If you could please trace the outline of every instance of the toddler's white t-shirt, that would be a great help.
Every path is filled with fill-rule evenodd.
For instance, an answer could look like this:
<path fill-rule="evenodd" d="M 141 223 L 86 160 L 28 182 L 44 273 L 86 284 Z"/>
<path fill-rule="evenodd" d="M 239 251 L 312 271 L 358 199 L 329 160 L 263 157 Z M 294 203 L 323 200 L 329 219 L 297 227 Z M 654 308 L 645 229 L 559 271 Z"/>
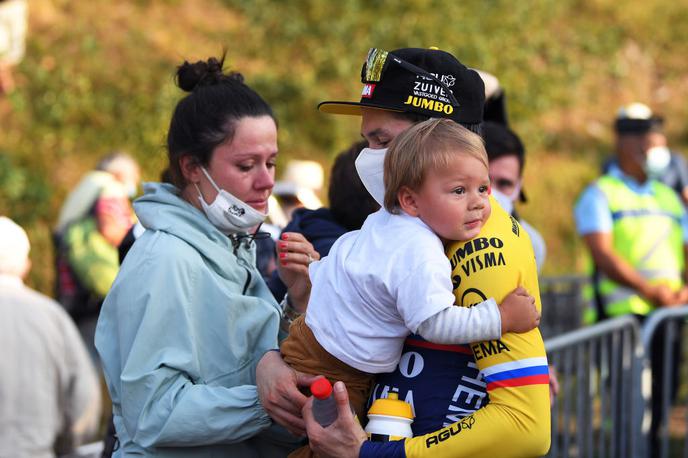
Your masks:
<path fill-rule="evenodd" d="M 326 258 L 311 264 L 309 270 L 312 288 L 305 321 L 323 348 L 338 359 L 355 368 L 368 373 L 379 373 L 393 371 L 400 358 L 404 340 L 411 332 L 416 333 L 422 322 L 455 304 L 451 279 L 451 267 L 440 240 L 421 219 L 402 213 L 397 215 L 389 213 L 383 208 L 369 216 L 360 230 L 347 233 L 337 240 Z M 480 319 L 471 319 L 471 337 L 482 336 L 478 340 L 499 337 L 501 323 L 496 303 L 491 299 Z M 468 315 L 471 309 L 464 309 Z"/>

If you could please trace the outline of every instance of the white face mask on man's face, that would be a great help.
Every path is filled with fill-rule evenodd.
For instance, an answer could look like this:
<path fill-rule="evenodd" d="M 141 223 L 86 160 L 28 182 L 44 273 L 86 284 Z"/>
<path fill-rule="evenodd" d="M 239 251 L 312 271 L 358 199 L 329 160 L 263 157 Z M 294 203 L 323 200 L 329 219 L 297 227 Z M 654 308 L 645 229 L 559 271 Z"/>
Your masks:
<path fill-rule="evenodd" d="M 384 161 L 388 148 L 380 149 L 364 148 L 355 161 L 355 166 L 358 174 L 366 189 L 379 205 L 384 207 L 384 197 L 385 193 L 384 182 Z M 493 188 L 492 193 L 497 202 L 510 214 L 513 209 L 513 202 L 506 196 Z"/>
<path fill-rule="evenodd" d="M 355 167 L 360 178 L 366 189 L 380 206 L 384 207 L 384 196 L 385 192 L 384 185 L 384 162 L 387 148 L 381 149 L 364 148 L 355 161 Z"/>
<path fill-rule="evenodd" d="M 263 222 L 268 214 L 263 214 L 225 190 L 218 187 L 205 168 L 200 168 L 218 193 L 211 205 L 206 203 L 197 185 L 198 198 L 204 212 L 212 224 L 219 230 L 227 235 L 232 233 L 243 232 Z"/>
<path fill-rule="evenodd" d="M 491 189 L 491 193 L 494 198 L 501 206 L 507 213 L 511 214 L 514 209 L 514 202 L 511 197 L 501 192 L 493 187 Z"/>
<path fill-rule="evenodd" d="M 513 187 L 512 191 L 509 193 L 504 192 L 497 189 L 493 188 L 493 192 L 498 192 L 502 194 L 508 200 L 513 203 L 517 201 L 520 196 L 521 188 L 521 183 L 519 179 L 516 184 Z"/>
<path fill-rule="evenodd" d="M 664 146 L 656 146 L 648 149 L 645 156 L 645 161 L 643 165 L 643 169 L 649 178 L 658 178 L 665 172 L 671 160 L 671 153 L 668 147 Z"/>

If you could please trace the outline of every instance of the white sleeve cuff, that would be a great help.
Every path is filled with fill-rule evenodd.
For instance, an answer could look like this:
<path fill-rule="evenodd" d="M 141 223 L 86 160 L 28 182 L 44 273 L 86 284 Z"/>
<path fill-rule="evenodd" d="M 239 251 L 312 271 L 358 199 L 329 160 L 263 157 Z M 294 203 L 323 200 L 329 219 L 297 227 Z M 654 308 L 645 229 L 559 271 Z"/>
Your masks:
<path fill-rule="evenodd" d="M 442 344 L 462 344 L 501 338 L 501 317 L 498 306 L 493 297 L 470 308 L 458 306 L 448 307 L 422 322 L 418 329 L 418 333 L 425 339 L 433 343 Z"/>

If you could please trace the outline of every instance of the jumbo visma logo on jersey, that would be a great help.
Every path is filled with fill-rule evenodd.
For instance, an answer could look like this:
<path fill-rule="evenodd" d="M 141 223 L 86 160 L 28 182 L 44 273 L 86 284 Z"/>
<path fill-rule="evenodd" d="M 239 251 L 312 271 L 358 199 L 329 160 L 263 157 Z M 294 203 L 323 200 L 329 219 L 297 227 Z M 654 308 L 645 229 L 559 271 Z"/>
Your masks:
<path fill-rule="evenodd" d="M 458 248 L 450 257 L 450 261 L 453 274 L 452 279 L 453 286 L 455 290 L 460 287 L 463 277 L 467 278 L 476 273 L 485 269 L 507 265 L 502 250 L 504 243 L 500 238 L 494 237 L 479 237 L 465 243 L 463 246 Z M 478 301 L 473 303 L 464 303 L 458 304 L 464 306 L 472 306 L 482 301 Z M 484 296 L 481 300 L 486 300 Z M 457 271 L 457 266 L 460 267 Z"/>

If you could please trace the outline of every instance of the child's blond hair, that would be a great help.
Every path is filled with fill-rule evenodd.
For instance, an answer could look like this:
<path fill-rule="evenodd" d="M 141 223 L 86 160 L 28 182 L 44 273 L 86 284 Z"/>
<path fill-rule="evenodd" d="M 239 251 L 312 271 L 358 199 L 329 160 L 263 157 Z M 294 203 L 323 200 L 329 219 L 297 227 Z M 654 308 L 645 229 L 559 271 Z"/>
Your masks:
<path fill-rule="evenodd" d="M 451 120 L 443 118 L 434 118 L 415 125 L 396 137 L 390 146 L 385 158 L 384 167 L 384 183 L 385 187 L 384 204 L 385 209 L 391 213 L 398 214 L 400 209 L 398 194 L 401 188 L 405 186 L 413 190 L 418 190 L 422 185 L 428 171 L 432 169 L 440 169 L 447 166 L 453 161 L 460 160 L 460 155 L 472 157 L 480 161 L 488 169 L 488 160 L 483 141 L 481 137 Z"/>

